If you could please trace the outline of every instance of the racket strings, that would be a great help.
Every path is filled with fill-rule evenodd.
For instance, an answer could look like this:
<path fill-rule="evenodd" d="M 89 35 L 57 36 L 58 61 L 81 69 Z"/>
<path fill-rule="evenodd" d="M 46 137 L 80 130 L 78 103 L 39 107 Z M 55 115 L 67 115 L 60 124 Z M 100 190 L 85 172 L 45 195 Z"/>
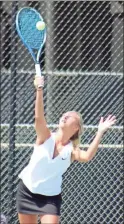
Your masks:
<path fill-rule="evenodd" d="M 42 19 L 40 18 L 39 14 L 35 13 L 34 11 L 30 11 L 30 10 L 25 9 L 23 10 L 22 11 L 19 16 L 19 28 L 22 36 L 26 43 L 27 44 L 33 49 L 37 49 L 38 50 L 40 48 L 41 44 L 44 40 L 44 31 L 39 31 L 36 27 L 36 23 Z"/>

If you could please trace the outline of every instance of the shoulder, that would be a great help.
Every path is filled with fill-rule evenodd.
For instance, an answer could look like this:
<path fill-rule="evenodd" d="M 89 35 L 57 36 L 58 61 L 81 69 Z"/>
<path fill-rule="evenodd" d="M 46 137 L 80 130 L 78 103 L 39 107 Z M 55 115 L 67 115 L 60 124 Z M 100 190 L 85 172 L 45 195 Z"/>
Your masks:
<path fill-rule="evenodd" d="M 35 145 L 36 146 L 43 146 L 43 145 L 48 143 L 49 145 L 49 142 L 54 141 L 55 141 L 55 133 L 53 133 L 51 132 L 49 137 L 44 141 L 39 143 L 40 142 L 36 142 Z"/>

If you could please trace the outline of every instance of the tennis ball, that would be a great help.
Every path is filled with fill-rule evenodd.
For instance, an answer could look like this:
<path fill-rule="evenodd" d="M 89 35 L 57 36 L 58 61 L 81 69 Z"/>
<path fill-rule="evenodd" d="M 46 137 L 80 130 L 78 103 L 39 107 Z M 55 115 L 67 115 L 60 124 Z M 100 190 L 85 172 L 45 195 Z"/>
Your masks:
<path fill-rule="evenodd" d="M 36 28 L 39 30 L 44 30 L 45 28 L 45 23 L 42 21 L 38 21 L 36 24 Z"/>

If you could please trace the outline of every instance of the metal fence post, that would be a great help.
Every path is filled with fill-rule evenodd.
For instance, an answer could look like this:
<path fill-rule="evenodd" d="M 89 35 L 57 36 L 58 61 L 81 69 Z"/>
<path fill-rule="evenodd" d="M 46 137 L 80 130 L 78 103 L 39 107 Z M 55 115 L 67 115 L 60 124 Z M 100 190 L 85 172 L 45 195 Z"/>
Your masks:
<path fill-rule="evenodd" d="M 2 64 L 2 57 L 1 44 L 1 29 L 2 15 L 2 2 L 0 2 L 0 70 L 1 72 Z"/>
<path fill-rule="evenodd" d="M 49 107 L 52 101 L 52 93 L 53 89 L 51 87 L 53 82 L 53 78 L 51 77 L 53 70 L 53 60 L 54 62 L 53 55 L 53 43 L 52 45 L 53 38 L 51 37 L 54 37 L 53 32 L 54 31 L 53 26 L 53 16 L 52 12 L 53 8 L 53 2 L 46 1 L 46 16 L 47 30 L 47 38 L 45 50 L 45 68 L 47 75 L 47 101 L 46 112 L 47 122 L 50 123 L 52 118 L 52 114 L 50 109 Z"/>
<path fill-rule="evenodd" d="M 8 214 L 8 219 L 9 223 L 14 223 L 14 216 L 13 218 L 14 212 L 14 171 L 14 159 L 15 141 L 15 133 L 16 115 L 16 68 L 17 46 L 17 42 L 15 24 L 15 20 L 16 14 L 18 7 L 18 3 L 16 2 L 12 2 L 11 19 L 12 19 L 11 30 L 11 66 L 10 85 L 10 123 L 9 142 L 9 170 L 8 168 L 9 176 L 9 182 L 8 180 L 9 186 L 9 198 L 8 207 L 9 205 Z"/>

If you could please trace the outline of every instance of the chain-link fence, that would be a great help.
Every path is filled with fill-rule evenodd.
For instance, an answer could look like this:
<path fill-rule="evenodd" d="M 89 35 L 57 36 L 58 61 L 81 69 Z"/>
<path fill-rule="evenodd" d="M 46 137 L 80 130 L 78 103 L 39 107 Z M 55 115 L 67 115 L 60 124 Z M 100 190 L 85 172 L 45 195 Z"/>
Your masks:
<path fill-rule="evenodd" d="M 34 109 L 35 91 L 33 85 L 33 80 L 35 72 L 33 60 L 27 50 L 23 45 L 17 35 L 15 28 L 15 17 L 18 10 L 25 6 L 35 7 L 43 16 L 47 27 L 47 39 L 45 47 L 41 56 L 41 68 L 45 78 L 44 99 L 46 119 L 52 130 L 56 130 L 57 125 L 59 118 L 65 111 L 74 110 L 81 112 L 85 125 L 85 131 L 81 141 L 81 147 L 86 149 L 92 140 L 96 132 L 98 123 L 101 116 L 106 116 L 111 113 L 117 116 L 117 123 L 111 130 L 106 133 L 102 141 L 96 157 L 90 162 L 85 164 L 73 163 L 64 176 L 63 189 L 62 195 L 63 201 L 61 212 L 61 223 L 66 224 L 123 224 L 123 118 L 123 63 L 124 59 L 123 44 L 124 37 L 123 33 L 124 21 L 124 5 L 123 1 L 35 1 L 16 2 L 5 1 L 0 2 L 1 48 L 0 54 L 1 62 L 1 162 L 1 211 L 9 218 L 9 224 L 18 224 L 15 200 L 18 179 L 17 175 L 27 163 L 33 150 L 33 144 L 36 137 L 33 124 L 34 120 Z"/>

